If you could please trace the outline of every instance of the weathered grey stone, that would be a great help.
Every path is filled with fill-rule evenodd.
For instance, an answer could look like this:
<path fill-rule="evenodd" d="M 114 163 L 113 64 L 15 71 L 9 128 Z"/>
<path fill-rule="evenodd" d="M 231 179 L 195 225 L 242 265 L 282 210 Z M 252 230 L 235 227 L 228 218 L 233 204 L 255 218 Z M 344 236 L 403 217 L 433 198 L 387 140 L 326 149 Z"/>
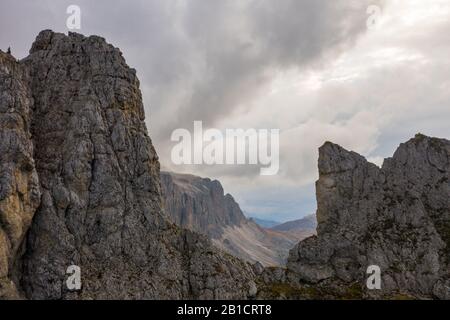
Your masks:
<path fill-rule="evenodd" d="M 385 160 L 382 168 L 378 168 L 356 153 L 347 151 L 336 145 L 327 142 L 320 150 L 319 163 L 320 178 L 316 183 L 318 207 L 317 213 L 318 225 L 318 235 L 301 242 L 291 251 L 288 266 L 297 282 L 320 283 L 319 287 L 337 289 L 356 283 L 361 285 L 361 296 L 378 297 L 405 294 L 415 297 L 430 297 L 450 299 L 450 291 L 444 289 L 450 278 L 450 141 L 418 135 L 415 138 L 400 146 L 392 158 Z M 382 272 L 382 291 L 365 289 L 366 270 L 369 265 L 378 265 Z"/>
<path fill-rule="evenodd" d="M 13 57 L 0 51 L 0 298 L 16 298 L 20 296 L 16 288 L 17 280 L 16 260 L 20 257 L 24 237 L 31 223 L 32 218 L 40 202 L 40 192 L 38 179 L 33 158 L 33 148 L 30 136 L 30 110 L 32 103 L 32 99 L 28 84 L 26 73 L 22 67 Z"/>

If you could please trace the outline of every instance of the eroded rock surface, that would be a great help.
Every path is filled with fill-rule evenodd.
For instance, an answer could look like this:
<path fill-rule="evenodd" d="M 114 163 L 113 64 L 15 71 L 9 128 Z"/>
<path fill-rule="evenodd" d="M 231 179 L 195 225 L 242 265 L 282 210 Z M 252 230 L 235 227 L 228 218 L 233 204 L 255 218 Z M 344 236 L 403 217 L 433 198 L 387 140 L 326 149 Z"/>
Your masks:
<path fill-rule="evenodd" d="M 450 298 L 450 141 L 418 135 L 415 138 L 401 145 L 392 158 L 386 159 L 381 169 L 368 162 L 360 155 L 347 151 L 335 144 L 327 143 L 320 149 L 319 164 L 320 177 L 316 185 L 318 206 L 317 215 L 318 222 L 317 235 L 300 242 L 291 252 L 288 268 L 292 273 L 293 282 L 314 284 L 325 292 L 331 292 L 338 296 L 347 294 L 350 287 L 359 296 L 380 297 L 391 297 L 396 294 L 418 297 Z M 381 267 L 382 290 L 367 290 L 365 286 L 366 270 L 371 264 Z"/>
<path fill-rule="evenodd" d="M 2 255 L 7 257 L 1 268 L 2 283 L 8 280 L 11 264 L 19 264 L 20 274 L 15 284 L 20 283 L 25 297 L 32 299 L 109 299 L 246 298 L 254 286 L 252 269 L 246 264 L 217 250 L 206 238 L 177 227 L 169 221 L 162 211 L 160 195 L 159 163 L 144 122 L 144 110 L 136 72 L 127 66 L 120 51 L 96 36 L 86 37 L 73 33 L 66 35 L 43 30 L 37 37 L 28 57 L 19 63 L 29 76 L 23 88 L 19 80 L 8 78 L 9 63 L 2 62 L 2 87 L 10 88 L 2 93 L 1 117 L 2 125 L 2 178 L 1 219 Z M 82 289 L 77 291 L 68 291 L 66 269 L 72 265 L 81 267 Z M 21 259 L 13 259 L 34 213 L 34 218 L 27 237 L 25 253 Z M 39 176 L 42 195 L 39 208 L 35 210 L 39 200 L 35 167 Z M 29 97 L 29 91 L 33 96 L 32 115 L 28 120 Z M 30 127 L 34 149 L 34 165 L 28 131 Z M 17 113 L 9 111 L 15 106 L 24 109 Z"/>
<path fill-rule="evenodd" d="M 285 234 L 294 236 L 300 241 L 311 236 L 316 234 L 317 223 L 317 219 L 315 214 L 311 214 L 304 217 L 300 219 L 286 222 L 275 226 L 270 229 L 277 232 L 281 232 Z"/>
<path fill-rule="evenodd" d="M 0 51 L 0 298 L 18 298 L 19 294 L 14 281 L 17 275 L 16 262 L 21 252 L 23 239 L 30 225 L 34 214 L 40 202 L 40 193 L 38 179 L 33 158 L 33 147 L 30 132 L 30 109 L 32 105 L 32 99 L 28 84 L 28 79 L 24 68 L 10 55 Z"/>

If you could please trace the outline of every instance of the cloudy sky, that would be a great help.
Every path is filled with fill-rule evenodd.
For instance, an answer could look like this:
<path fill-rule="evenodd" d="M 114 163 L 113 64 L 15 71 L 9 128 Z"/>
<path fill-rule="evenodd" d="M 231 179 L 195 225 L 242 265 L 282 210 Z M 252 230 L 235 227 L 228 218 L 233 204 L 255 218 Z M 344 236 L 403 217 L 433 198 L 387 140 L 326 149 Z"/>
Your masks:
<path fill-rule="evenodd" d="M 81 33 L 100 35 L 122 50 L 129 65 L 137 69 L 143 93 L 149 131 L 157 149 L 164 169 L 195 174 L 219 179 L 249 215 L 281 221 L 299 218 L 316 210 L 314 182 L 317 178 L 317 148 L 328 140 L 360 153 L 377 164 L 392 154 L 396 147 L 419 132 L 450 139 L 450 2 L 446 0 L 223 0 L 86 1 L 2 0 L 0 4 L 0 48 L 5 50 L 9 45 L 17 58 L 25 57 L 37 33 L 44 28 L 66 33 L 66 9 L 71 3 L 81 7 Z M 277 176 L 260 176 L 256 166 L 177 166 L 172 163 L 170 153 L 175 143 L 170 141 L 171 132 L 179 127 L 192 130 L 194 120 L 202 120 L 204 128 L 280 129 L 280 170 Z M 373 4 L 382 10 L 374 17 Z"/>

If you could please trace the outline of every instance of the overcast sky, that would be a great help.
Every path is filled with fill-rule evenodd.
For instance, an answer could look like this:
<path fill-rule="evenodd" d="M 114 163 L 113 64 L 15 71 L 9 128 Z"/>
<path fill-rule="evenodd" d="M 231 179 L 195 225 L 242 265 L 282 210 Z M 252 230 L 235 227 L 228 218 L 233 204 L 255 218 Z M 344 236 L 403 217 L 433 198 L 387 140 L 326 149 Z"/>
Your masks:
<path fill-rule="evenodd" d="M 450 1 L 446 0 L 233 0 L 49 1 L 1 0 L 0 5 L 0 48 L 5 50 L 9 45 L 17 58 L 25 57 L 37 33 L 44 28 L 66 33 L 66 9 L 69 4 L 80 5 L 82 16 L 80 33 L 101 35 L 122 51 L 129 65 L 136 68 L 141 83 L 149 130 L 160 157 L 163 169 L 194 174 L 219 179 L 249 215 L 281 221 L 299 218 L 316 210 L 314 182 L 317 178 L 317 148 L 328 140 L 360 153 L 377 164 L 392 154 L 396 147 L 419 132 L 450 139 Z M 202 120 L 204 126 L 223 130 L 230 128 L 280 128 L 280 173 L 275 176 L 259 176 L 259 169 L 253 166 L 174 166 L 169 154 L 174 144 L 169 138 L 175 128 L 193 129 L 193 120 Z M 382 11 L 373 29 L 367 27 L 369 5 L 378 5 Z"/>

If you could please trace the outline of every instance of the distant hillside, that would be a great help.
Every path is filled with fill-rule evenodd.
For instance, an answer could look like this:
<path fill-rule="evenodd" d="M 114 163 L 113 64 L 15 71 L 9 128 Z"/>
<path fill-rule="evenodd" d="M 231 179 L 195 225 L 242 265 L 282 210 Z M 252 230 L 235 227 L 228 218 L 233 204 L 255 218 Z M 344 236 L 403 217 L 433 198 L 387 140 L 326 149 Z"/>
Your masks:
<path fill-rule="evenodd" d="M 316 217 L 313 213 L 301 219 L 290 221 L 271 227 L 273 230 L 280 231 L 285 231 L 304 230 L 315 230 L 317 226 L 317 222 Z"/>
<path fill-rule="evenodd" d="M 205 237 L 178 227 L 171 222 L 163 211 L 160 192 L 159 161 L 146 127 L 143 102 L 136 71 L 128 66 L 121 51 L 98 36 L 86 36 L 70 32 L 66 35 L 45 30 L 40 32 L 30 49 L 29 56 L 19 61 L 9 53 L 0 52 L 0 299 L 61 300 L 81 299 L 86 300 L 153 300 L 244 299 L 257 293 L 253 268 L 236 258 L 217 250 Z M 68 283 L 82 285 L 73 289 Z M 2 308 L 2 320 L 7 318 Z"/>
<path fill-rule="evenodd" d="M 272 228 L 276 226 L 281 224 L 280 222 L 269 220 L 260 219 L 255 217 L 251 217 L 250 220 L 252 220 L 260 226 L 264 228 Z"/>

